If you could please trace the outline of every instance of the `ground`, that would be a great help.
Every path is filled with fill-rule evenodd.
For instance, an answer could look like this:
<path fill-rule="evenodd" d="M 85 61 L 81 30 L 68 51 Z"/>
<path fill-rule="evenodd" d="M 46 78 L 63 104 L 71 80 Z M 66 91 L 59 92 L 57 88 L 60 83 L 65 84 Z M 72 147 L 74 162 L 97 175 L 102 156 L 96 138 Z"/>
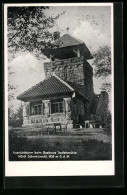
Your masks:
<path fill-rule="evenodd" d="M 50 134 L 49 135 L 45 134 L 42 135 L 40 130 L 35 129 L 31 129 L 17 128 L 15 129 L 11 129 L 9 135 L 9 159 L 10 161 L 14 160 L 18 161 L 27 160 L 25 161 L 32 160 L 111 160 L 112 155 L 111 142 L 111 135 L 108 130 L 102 129 L 74 129 L 60 135 L 58 134 L 54 135 Z"/>

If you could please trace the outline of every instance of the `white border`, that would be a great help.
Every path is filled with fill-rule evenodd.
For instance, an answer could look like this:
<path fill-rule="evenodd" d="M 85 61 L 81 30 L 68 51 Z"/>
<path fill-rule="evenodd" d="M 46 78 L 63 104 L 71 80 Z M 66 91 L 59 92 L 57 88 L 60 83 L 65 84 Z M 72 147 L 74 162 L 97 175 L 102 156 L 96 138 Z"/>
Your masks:
<path fill-rule="evenodd" d="M 59 3 L 53 3 L 55 4 L 48 3 L 28 4 L 23 3 L 25 4 L 4 4 L 4 63 L 5 91 L 5 176 L 59 176 L 90 176 L 99 175 L 97 176 L 106 175 L 115 175 L 114 153 L 114 47 L 113 26 L 113 3 Z M 10 162 L 12 161 L 8 161 L 8 63 L 7 42 L 7 7 L 10 6 L 10 7 L 17 6 L 15 7 L 24 6 L 111 6 L 111 36 L 112 68 L 112 160 L 110 161 L 16 161 Z"/>

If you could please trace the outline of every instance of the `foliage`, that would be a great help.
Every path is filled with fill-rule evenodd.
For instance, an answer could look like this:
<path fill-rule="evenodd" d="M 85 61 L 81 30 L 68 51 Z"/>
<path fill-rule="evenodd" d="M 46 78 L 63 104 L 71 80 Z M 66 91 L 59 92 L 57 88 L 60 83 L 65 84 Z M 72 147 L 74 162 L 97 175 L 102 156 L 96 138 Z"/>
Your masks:
<path fill-rule="evenodd" d="M 7 18 L 8 18 L 7 23 L 8 29 L 8 35 L 7 33 L 8 39 L 8 61 L 10 61 L 19 53 L 17 52 L 26 51 L 32 52 L 39 60 L 42 56 L 42 54 L 41 49 L 44 48 L 51 47 L 53 39 L 59 35 L 59 32 L 55 32 L 55 35 L 51 30 L 55 25 L 56 20 L 62 15 L 66 12 L 63 12 L 55 16 L 54 17 L 54 13 L 52 16 L 47 16 L 45 11 L 49 9 L 49 7 L 45 7 L 37 6 L 36 7 L 32 6 L 25 6 L 23 7 L 8 7 Z M 9 77 L 8 91 L 9 93 L 8 100 L 10 100 L 14 99 L 14 95 L 16 88 L 16 86 L 10 82 L 11 78 L 10 76 L 15 73 L 11 70 L 10 66 L 8 69 Z"/>
<path fill-rule="evenodd" d="M 107 90 L 105 91 L 110 92 L 111 88 L 111 84 L 109 80 L 109 82 L 106 82 L 106 81 L 102 83 L 101 90 Z"/>
<path fill-rule="evenodd" d="M 95 115 L 94 118 L 95 122 L 101 124 L 103 128 L 105 128 L 109 130 L 110 132 L 111 128 L 111 114 L 109 110 L 108 111 L 108 106 L 105 111 L 100 115 Z"/>
<path fill-rule="evenodd" d="M 11 79 L 11 75 L 12 77 L 14 73 L 10 67 L 8 67 L 9 83 L 8 81 L 8 101 L 12 100 L 13 98 L 14 100 L 14 94 L 16 91 L 16 85 L 12 84 L 10 80 L 11 80 L 10 77 Z"/>
<path fill-rule="evenodd" d="M 101 119 L 104 126 L 106 128 L 110 130 L 111 130 L 111 114 L 109 110 L 108 111 L 108 107 L 105 112 L 102 114 Z"/>
<path fill-rule="evenodd" d="M 94 58 L 93 64 L 95 67 L 95 72 L 94 76 L 97 78 L 101 77 L 102 79 L 106 79 L 107 77 L 111 75 L 111 48 L 109 46 L 103 45 L 105 46 L 99 47 L 99 49 L 93 54 Z M 106 80 L 104 83 L 103 81 L 101 88 L 103 90 L 107 90 L 105 91 L 110 92 L 111 86 L 111 85 L 110 81 L 107 82 Z"/>
<path fill-rule="evenodd" d="M 16 112 L 14 112 L 10 107 L 8 110 L 9 120 L 8 123 L 9 121 L 9 126 L 14 127 L 18 127 L 22 126 L 23 122 L 23 109 L 21 104 L 20 106 Z"/>
<path fill-rule="evenodd" d="M 93 64 L 96 66 L 95 73 L 95 77 L 104 77 L 104 78 L 108 76 L 110 73 L 111 75 L 111 48 L 108 46 L 101 46 L 103 47 L 99 47 L 98 51 L 95 53 L 94 54 L 94 60 Z"/>
<path fill-rule="evenodd" d="M 41 7 L 35 6 L 37 7 L 32 6 L 32 7 L 27 6 L 25 7 L 8 7 L 8 45 L 9 51 L 13 54 L 18 51 L 25 51 L 34 52 L 37 58 L 39 59 L 39 56 L 42 48 L 47 48 L 51 47 L 53 39 L 53 32 L 51 32 L 51 30 L 55 25 L 56 20 L 61 16 L 59 15 L 63 15 L 66 12 L 62 12 L 62 13 L 55 16 L 54 15 L 54 14 L 50 16 L 47 16 L 45 12 L 50 7 Z"/>

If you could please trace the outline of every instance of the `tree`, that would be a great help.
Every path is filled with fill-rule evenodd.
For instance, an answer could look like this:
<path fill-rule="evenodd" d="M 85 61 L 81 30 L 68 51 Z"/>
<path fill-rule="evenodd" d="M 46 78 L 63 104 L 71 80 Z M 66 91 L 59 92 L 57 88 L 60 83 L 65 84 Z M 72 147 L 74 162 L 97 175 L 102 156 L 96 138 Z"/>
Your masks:
<path fill-rule="evenodd" d="M 18 110 L 14 112 L 13 110 L 9 108 L 8 110 L 9 114 L 9 126 L 14 127 L 18 127 L 22 126 L 23 122 L 23 108 L 22 104 L 21 104 L 18 109 Z"/>
<path fill-rule="evenodd" d="M 105 80 L 102 84 L 101 87 L 102 90 L 106 90 L 110 95 L 111 87 L 111 83 L 110 79 L 111 73 L 111 48 L 108 46 L 103 46 L 99 48 L 96 53 L 93 54 L 94 58 L 94 60 L 93 64 L 95 67 L 95 74 L 94 74 L 96 78 L 98 78 L 100 77 Z M 111 130 L 111 115 L 109 107 L 107 107 L 105 111 L 101 116 L 101 122 L 103 122 L 103 125 L 104 123 L 106 129 L 108 129 L 107 133 L 108 132 L 109 133 L 112 132 L 108 130 Z"/>
<path fill-rule="evenodd" d="M 38 59 L 40 59 L 41 51 L 42 48 L 48 48 L 52 46 L 53 37 L 53 33 L 51 29 L 55 26 L 55 23 L 58 18 L 66 12 L 62 12 L 62 13 L 55 16 L 54 15 L 54 14 L 50 16 L 47 16 L 45 12 L 50 7 L 42 7 L 36 6 L 38 7 L 31 6 L 27 6 L 25 7 L 8 7 L 8 50 L 12 57 L 14 56 L 16 52 L 21 51 L 25 51 L 34 52 L 34 53 Z"/>
<path fill-rule="evenodd" d="M 11 83 L 9 79 L 8 86 L 8 101 L 12 100 L 13 98 L 14 100 L 14 94 L 16 90 L 16 86 L 13 86 L 15 85 Z M 8 73 L 10 77 L 13 76 L 14 73 L 10 67 L 8 67 Z"/>
<path fill-rule="evenodd" d="M 10 61 L 15 57 L 18 52 L 26 51 L 31 52 L 36 56 L 38 60 L 41 59 L 42 55 L 41 49 L 43 48 L 47 48 L 52 47 L 52 43 L 53 39 L 57 36 L 58 33 L 54 33 L 51 29 L 55 26 L 55 23 L 58 18 L 66 12 L 62 12 L 62 13 L 55 16 L 54 15 L 48 16 L 46 15 L 46 11 L 50 8 L 46 6 L 24 6 L 22 7 L 8 7 L 7 14 L 7 25 L 8 35 L 7 33 L 8 39 L 8 54 L 9 58 L 8 60 L 10 65 Z M 9 78 L 8 89 L 9 94 L 8 99 L 9 100 L 10 100 L 14 99 L 14 95 L 16 88 L 16 86 L 10 82 L 11 78 L 11 75 L 14 74 L 14 73 L 10 67 L 8 67 Z M 56 35 L 54 37 L 53 34 Z"/>
<path fill-rule="evenodd" d="M 109 76 L 110 78 L 111 74 L 111 48 L 109 46 L 105 46 L 105 45 L 101 47 L 99 47 L 99 49 L 92 55 L 94 56 L 94 60 L 93 64 L 95 67 L 95 72 L 94 76 L 97 78 L 102 77 L 100 78 L 104 79 L 108 78 L 108 81 L 104 81 L 102 84 L 101 89 L 103 90 L 107 90 L 105 91 L 110 92 L 111 88 L 111 84 Z"/>

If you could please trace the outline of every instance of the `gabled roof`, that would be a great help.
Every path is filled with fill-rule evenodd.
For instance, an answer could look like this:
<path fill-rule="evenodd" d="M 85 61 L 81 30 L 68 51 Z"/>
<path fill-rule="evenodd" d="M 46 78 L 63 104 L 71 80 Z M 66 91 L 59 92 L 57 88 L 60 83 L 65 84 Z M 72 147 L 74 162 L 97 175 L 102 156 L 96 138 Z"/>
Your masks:
<path fill-rule="evenodd" d="M 54 76 L 52 76 L 47 79 L 46 79 L 32 87 L 18 96 L 17 99 L 22 100 L 27 99 L 25 98 L 29 98 L 41 96 L 53 95 L 57 94 L 64 93 L 72 92 L 73 90 L 67 86 Z"/>
<path fill-rule="evenodd" d="M 65 47 L 78 45 L 83 44 L 83 42 L 79 40 L 76 38 L 75 38 L 72 36 L 68 34 L 66 34 L 62 36 L 59 40 L 55 41 L 53 45 L 54 45 L 54 48 L 60 47 L 59 48 Z"/>
<path fill-rule="evenodd" d="M 54 73 L 53 75 L 39 83 L 35 85 L 26 91 L 22 93 L 18 96 L 17 95 L 17 99 L 24 101 L 31 99 L 31 98 L 42 97 L 42 98 L 46 96 L 51 96 L 55 95 L 71 93 L 75 92 L 82 96 L 84 99 L 89 100 L 85 97 L 86 96 L 75 89 L 71 87 L 68 83 L 64 81 L 56 75 Z"/>

